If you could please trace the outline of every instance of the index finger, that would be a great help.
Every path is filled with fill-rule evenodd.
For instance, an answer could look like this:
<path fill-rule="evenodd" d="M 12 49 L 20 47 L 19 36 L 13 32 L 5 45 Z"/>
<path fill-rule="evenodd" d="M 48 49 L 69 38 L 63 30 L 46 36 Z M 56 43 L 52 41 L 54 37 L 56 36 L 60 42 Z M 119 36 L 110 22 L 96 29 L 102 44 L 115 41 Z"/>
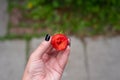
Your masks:
<path fill-rule="evenodd" d="M 51 39 L 48 41 L 46 41 L 46 40 L 42 42 L 39 46 L 31 55 L 31 57 L 38 60 L 38 59 L 42 58 L 42 55 L 49 49 L 51 44 L 50 43 Z"/>

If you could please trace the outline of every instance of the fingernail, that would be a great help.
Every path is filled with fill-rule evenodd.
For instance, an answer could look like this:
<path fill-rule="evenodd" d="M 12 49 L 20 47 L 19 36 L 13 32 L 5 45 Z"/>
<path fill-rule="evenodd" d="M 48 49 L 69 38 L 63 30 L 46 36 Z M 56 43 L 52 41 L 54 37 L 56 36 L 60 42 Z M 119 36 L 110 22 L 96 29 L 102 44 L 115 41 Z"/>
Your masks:
<path fill-rule="evenodd" d="M 48 33 L 45 37 L 45 40 L 48 41 L 50 40 L 50 35 Z"/>

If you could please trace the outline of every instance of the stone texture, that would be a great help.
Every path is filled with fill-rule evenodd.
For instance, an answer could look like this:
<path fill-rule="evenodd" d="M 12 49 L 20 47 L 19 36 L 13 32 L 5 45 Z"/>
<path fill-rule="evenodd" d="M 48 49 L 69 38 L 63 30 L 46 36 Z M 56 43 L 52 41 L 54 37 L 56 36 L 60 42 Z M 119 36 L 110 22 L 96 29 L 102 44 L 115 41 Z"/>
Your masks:
<path fill-rule="evenodd" d="M 81 41 L 74 37 L 71 37 L 71 52 L 68 63 L 65 70 L 63 74 L 62 80 L 87 80 L 87 76 L 85 68 L 84 59 L 84 53 L 83 55 L 84 52 L 83 45 Z M 40 38 L 38 39 L 33 39 L 31 42 L 31 48 L 30 52 L 31 52 L 37 48 L 41 42 L 42 40 L 43 42 L 44 38 Z"/>
<path fill-rule="evenodd" d="M 102 37 L 97 38 L 99 39 L 94 40 L 90 38 L 86 38 L 87 48 L 88 59 L 89 67 L 90 75 L 90 79 L 88 80 L 120 80 L 120 68 L 119 70 L 120 66 L 120 37 L 109 38 L 105 39 Z"/>
<path fill-rule="evenodd" d="M 23 72 L 25 65 L 25 59 L 26 61 L 25 57 L 26 59 L 25 54 L 26 52 L 25 51 L 26 47 L 25 49 L 25 43 L 26 42 L 17 40 L 14 40 L 10 41 L 4 41 L 0 42 L 0 80 L 21 80 L 22 78 Z"/>
<path fill-rule="evenodd" d="M 8 20 L 7 7 L 7 0 L 0 0 L 0 36 L 4 36 L 5 35 L 7 30 Z"/>

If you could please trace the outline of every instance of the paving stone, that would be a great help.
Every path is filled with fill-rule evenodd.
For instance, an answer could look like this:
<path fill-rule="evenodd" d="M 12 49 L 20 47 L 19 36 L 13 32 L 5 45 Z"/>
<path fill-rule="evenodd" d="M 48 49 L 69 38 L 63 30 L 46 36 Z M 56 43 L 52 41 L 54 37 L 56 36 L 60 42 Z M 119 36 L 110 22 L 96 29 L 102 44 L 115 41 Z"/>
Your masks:
<path fill-rule="evenodd" d="M 25 56 L 25 52 L 26 54 L 25 49 L 26 49 L 25 46 L 26 46 L 24 41 L 14 40 L 10 41 L 4 41 L 0 42 L 0 80 L 21 80 L 22 78 L 23 72 L 25 65 L 25 59 L 26 61 Z"/>
<path fill-rule="evenodd" d="M 120 80 L 120 37 L 109 38 L 105 39 L 102 37 L 97 38 L 99 39 L 94 40 L 90 38 L 86 38 L 87 48 L 88 60 L 89 66 L 90 76 L 90 80 Z"/>
<path fill-rule="evenodd" d="M 0 36 L 4 36 L 6 34 L 8 22 L 8 18 L 7 7 L 7 0 L 0 0 Z"/>
<path fill-rule="evenodd" d="M 63 74 L 62 79 L 63 80 L 87 80 L 87 76 L 85 68 L 84 59 L 84 52 L 83 45 L 81 41 L 74 37 L 71 37 L 71 44 L 72 42 L 71 48 L 71 52 L 68 63 Z M 31 48 L 30 52 L 31 52 L 37 48 L 41 42 L 42 40 L 43 42 L 44 38 L 40 38 L 38 39 L 33 39 L 31 42 Z"/>

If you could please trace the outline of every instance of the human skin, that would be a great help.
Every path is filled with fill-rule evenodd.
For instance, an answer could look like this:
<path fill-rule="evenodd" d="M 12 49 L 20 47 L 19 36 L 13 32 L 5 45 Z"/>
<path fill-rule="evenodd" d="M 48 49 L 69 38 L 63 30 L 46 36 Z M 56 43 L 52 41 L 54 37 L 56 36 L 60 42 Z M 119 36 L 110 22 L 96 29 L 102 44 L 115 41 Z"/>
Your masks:
<path fill-rule="evenodd" d="M 66 49 L 62 51 L 57 51 L 52 47 L 50 43 L 51 39 L 48 41 L 43 41 L 39 46 L 31 55 L 26 66 L 24 73 L 23 78 L 22 80 L 61 80 L 62 75 L 65 67 L 68 61 L 68 58 L 70 53 L 70 49 L 69 44 Z"/>

